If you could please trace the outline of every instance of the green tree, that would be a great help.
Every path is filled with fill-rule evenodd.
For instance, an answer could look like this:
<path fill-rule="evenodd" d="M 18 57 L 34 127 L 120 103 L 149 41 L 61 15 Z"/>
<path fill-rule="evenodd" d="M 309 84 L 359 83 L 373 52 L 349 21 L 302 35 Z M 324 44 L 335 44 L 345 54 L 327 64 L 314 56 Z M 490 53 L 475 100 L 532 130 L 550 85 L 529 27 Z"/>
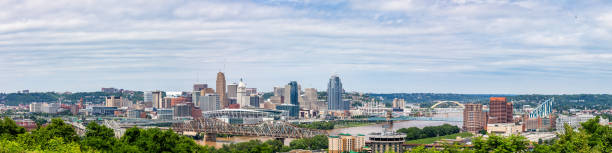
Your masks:
<path fill-rule="evenodd" d="M 421 138 L 422 130 L 416 127 L 412 127 L 408 128 L 403 128 L 398 130 L 397 132 L 404 133 L 406 134 L 406 140 L 412 140 L 419 139 Z"/>
<path fill-rule="evenodd" d="M 554 150 L 557 152 L 561 152 L 565 153 L 574 152 L 586 153 L 590 152 L 591 148 L 588 144 L 588 137 L 585 133 L 581 132 L 575 132 L 573 128 L 566 124 L 564 125 L 565 131 L 563 134 L 558 135 L 559 139 L 553 146 Z"/>
<path fill-rule="evenodd" d="M 7 117 L 4 117 L 4 119 L 0 119 L 0 139 L 13 139 L 19 134 L 25 133 L 25 129 L 24 128 L 19 126 L 11 119 Z"/>
<path fill-rule="evenodd" d="M 92 122 L 87 125 L 87 131 L 84 138 L 83 137 L 82 143 L 84 146 L 89 147 L 96 150 L 105 151 L 112 151 L 113 148 L 117 142 L 117 140 L 114 136 L 114 131 L 106 126 L 100 125 L 95 122 Z"/>

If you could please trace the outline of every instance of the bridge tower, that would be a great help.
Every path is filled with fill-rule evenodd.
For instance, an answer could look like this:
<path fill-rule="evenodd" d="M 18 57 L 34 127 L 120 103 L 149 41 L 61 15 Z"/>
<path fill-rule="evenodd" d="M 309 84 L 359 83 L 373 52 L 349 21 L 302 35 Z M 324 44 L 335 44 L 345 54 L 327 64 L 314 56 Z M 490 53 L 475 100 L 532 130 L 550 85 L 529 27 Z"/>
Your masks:
<path fill-rule="evenodd" d="M 393 121 L 391 120 L 392 118 L 392 112 L 389 110 L 388 110 L 386 115 L 386 119 L 388 123 L 388 126 L 386 130 L 384 131 L 387 132 L 393 132 Z"/>
<path fill-rule="evenodd" d="M 205 141 L 210 142 L 215 142 L 216 140 L 217 134 L 215 133 L 206 133 L 205 136 Z"/>

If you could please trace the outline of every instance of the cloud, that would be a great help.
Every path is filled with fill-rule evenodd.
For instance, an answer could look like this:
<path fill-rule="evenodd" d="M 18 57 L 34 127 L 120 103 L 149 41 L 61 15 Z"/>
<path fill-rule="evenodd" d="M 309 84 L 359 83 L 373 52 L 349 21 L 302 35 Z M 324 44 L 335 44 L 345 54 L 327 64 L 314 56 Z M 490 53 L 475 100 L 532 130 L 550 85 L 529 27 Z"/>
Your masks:
<path fill-rule="evenodd" d="M 394 1 L 280 1 L 274 0 L 250 1 L 58 1 L 26 0 L 22 1 L 0 1 L 0 14 L 0 71 L 3 72 L 0 91 L 11 91 L 27 88 L 38 90 L 95 90 L 104 85 L 143 90 L 158 89 L 187 89 L 196 74 L 211 76 L 224 67 L 230 79 L 245 77 L 258 78 L 249 84 L 265 90 L 286 80 L 297 80 L 324 89 L 326 77 L 333 72 L 347 74 L 347 81 L 375 79 L 381 73 L 391 81 L 407 76 L 416 78 L 398 84 L 402 86 L 423 82 L 471 82 L 475 84 L 490 84 L 484 78 L 489 77 L 501 80 L 519 76 L 532 76 L 529 83 L 534 88 L 547 85 L 542 83 L 542 72 L 579 82 L 575 74 L 588 74 L 592 80 L 610 77 L 610 48 L 612 21 L 607 6 L 582 2 L 457 0 L 432 1 L 422 0 Z M 429 87 L 423 91 L 462 92 L 463 85 L 451 84 L 444 87 Z M 379 82 L 367 82 L 350 85 L 351 89 L 367 91 Z M 91 86 L 65 85 L 60 78 L 70 78 L 78 82 L 91 83 Z M 385 86 L 375 88 L 381 92 L 398 90 L 393 84 L 382 82 Z M 495 91 L 512 92 L 502 89 L 488 89 L 483 87 L 470 89 L 470 91 Z M 50 79 L 44 86 L 36 86 L 36 83 Z M 430 76 L 449 76 L 433 80 Z M 206 77 L 210 83 L 215 77 Z"/>

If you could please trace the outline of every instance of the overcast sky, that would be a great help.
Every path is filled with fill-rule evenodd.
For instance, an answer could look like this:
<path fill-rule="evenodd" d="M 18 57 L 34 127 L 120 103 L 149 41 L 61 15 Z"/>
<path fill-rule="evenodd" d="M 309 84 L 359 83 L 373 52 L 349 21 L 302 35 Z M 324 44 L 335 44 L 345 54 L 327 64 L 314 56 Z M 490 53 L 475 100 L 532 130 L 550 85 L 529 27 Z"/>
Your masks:
<path fill-rule="evenodd" d="M 325 90 L 330 74 L 339 73 L 346 91 L 387 93 L 394 92 L 545 94 L 612 93 L 612 2 L 604 0 L 561 0 L 539 1 L 501 0 L 417 0 L 394 1 L 358 0 L 354 1 L 316 0 L 201 1 L 109 0 L 94 1 L 86 0 L 1 0 L 0 5 L 0 92 L 14 92 L 25 89 L 33 91 L 98 91 L 102 86 L 138 90 L 188 91 L 196 81 L 214 86 L 218 70 L 224 71 L 229 83 L 244 79 L 248 86 L 268 91 L 294 80 L 302 84 L 302 88 L 310 87 Z"/>

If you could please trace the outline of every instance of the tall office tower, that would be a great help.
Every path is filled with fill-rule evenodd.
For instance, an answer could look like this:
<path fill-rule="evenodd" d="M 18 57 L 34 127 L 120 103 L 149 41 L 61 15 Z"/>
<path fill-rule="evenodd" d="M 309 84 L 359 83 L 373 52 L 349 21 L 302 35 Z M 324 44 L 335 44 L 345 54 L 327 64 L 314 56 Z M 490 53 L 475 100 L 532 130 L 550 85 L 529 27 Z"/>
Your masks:
<path fill-rule="evenodd" d="M 108 96 L 110 97 L 106 97 L 106 99 L 105 106 L 108 107 L 122 107 L 122 98 L 117 96 Z"/>
<path fill-rule="evenodd" d="M 342 84 L 339 77 L 336 75 L 332 75 L 329 81 L 327 91 L 328 96 L 327 98 L 328 106 L 328 110 L 349 110 L 349 106 L 348 101 L 343 101 L 342 96 L 343 93 Z"/>
<path fill-rule="evenodd" d="M 463 112 L 463 130 L 473 133 L 477 133 L 481 130 L 485 129 L 487 123 L 486 112 L 483 112 L 482 104 L 464 104 L 465 108 Z"/>
<path fill-rule="evenodd" d="M 488 124 L 503 123 L 511 123 L 513 122 L 512 111 L 512 104 L 511 102 L 507 102 L 505 97 L 492 97 L 490 98 L 489 111 L 489 119 Z"/>
<path fill-rule="evenodd" d="M 280 87 L 274 87 L 274 96 L 275 96 L 279 97 L 284 96 L 284 88 Z"/>
<path fill-rule="evenodd" d="M 153 98 L 152 93 L 153 92 L 147 91 L 145 92 L 144 92 L 143 96 L 143 100 L 146 105 L 147 102 L 151 103 Z"/>
<path fill-rule="evenodd" d="M 208 94 L 204 96 L 200 96 L 200 104 L 199 106 L 202 111 L 212 111 L 221 109 L 219 96 L 216 94 Z"/>
<path fill-rule="evenodd" d="M 206 84 L 194 84 L 193 87 L 193 91 L 202 91 L 200 90 L 204 89 L 208 88 L 208 85 Z"/>
<path fill-rule="evenodd" d="M 219 96 L 220 100 L 221 108 L 226 108 L 229 104 L 227 103 L 226 90 L 226 82 L 225 78 L 224 73 L 220 72 L 219 71 L 217 75 L 216 86 L 216 91 Z"/>
<path fill-rule="evenodd" d="M 282 103 L 285 104 L 290 104 L 290 98 L 291 100 L 290 96 L 291 92 L 290 93 L 291 87 L 288 83 L 287 85 L 285 85 L 283 92 L 282 101 L 283 99 Z"/>
<path fill-rule="evenodd" d="M 403 99 L 394 98 L 393 102 L 392 103 L 393 108 L 401 108 L 401 109 L 405 108 L 405 100 Z"/>
<path fill-rule="evenodd" d="M 298 106 L 300 105 L 298 101 L 299 93 L 298 85 L 296 81 L 291 81 L 288 85 L 288 89 L 289 93 L 287 95 L 289 96 L 285 98 L 289 103 L 290 104 L 294 104 L 292 105 Z"/>
<path fill-rule="evenodd" d="M 234 83 L 227 85 L 227 97 L 230 98 L 235 98 L 233 99 L 237 98 L 237 90 L 238 84 Z"/>
<path fill-rule="evenodd" d="M 162 95 L 162 91 L 153 91 L 152 94 L 152 103 L 154 108 L 163 108 L 161 107 L 163 98 Z"/>
<path fill-rule="evenodd" d="M 237 104 L 239 104 L 241 108 L 245 107 L 250 105 L 250 97 L 247 95 L 246 90 L 246 85 L 241 78 L 237 88 Z"/>
<path fill-rule="evenodd" d="M 316 104 L 317 100 L 318 102 L 318 97 L 317 90 L 314 88 L 305 88 L 304 96 L 305 104 L 306 102 L 305 108 L 313 110 L 318 110 L 318 106 Z"/>

